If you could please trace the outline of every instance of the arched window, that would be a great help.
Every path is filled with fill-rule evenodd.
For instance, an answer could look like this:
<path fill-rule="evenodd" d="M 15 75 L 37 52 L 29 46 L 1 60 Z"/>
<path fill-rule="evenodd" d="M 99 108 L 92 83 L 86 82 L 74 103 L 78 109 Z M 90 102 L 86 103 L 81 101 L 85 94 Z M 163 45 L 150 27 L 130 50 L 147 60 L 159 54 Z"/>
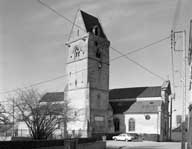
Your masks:
<path fill-rule="evenodd" d="M 129 128 L 128 126 L 129 130 L 130 131 L 135 131 L 135 119 L 134 118 L 130 118 L 128 122 Z"/>
<path fill-rule="evenodd" d="M 101 35 L 100 34 L 100 29 L 98 25 L 95 25 L 92 30 L 93 34 L 97 36 Z"/>

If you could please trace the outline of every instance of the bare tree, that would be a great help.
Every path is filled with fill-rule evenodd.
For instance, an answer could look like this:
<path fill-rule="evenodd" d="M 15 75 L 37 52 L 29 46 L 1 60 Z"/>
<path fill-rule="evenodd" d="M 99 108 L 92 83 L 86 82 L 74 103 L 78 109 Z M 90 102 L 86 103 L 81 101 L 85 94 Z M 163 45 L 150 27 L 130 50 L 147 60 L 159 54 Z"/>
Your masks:
<path fill-rule="evenodd" d="M 42 98 L 42 94 L 40 94 L 37 90 L 33 89 L 29 89 L 27 90 L 21 90 L 17 92 L 17 96 L 13 98 L 15 105 L 15 116 L 17 120 L 24 121 L 25 123 L 28 127 L 30 131 L 30 133 L 33 139 L 46 139 L 50 137 L 58 127 L 58 125 L 62 125 L 63 123 L 64 131 L 64 135 L 68 134 L 67 133 L 67 123 L 72 121 L 76 121 L 78 116 L 78 112 L 71 107 L 70 107 L 69 103 L 71 103 L 69 101 L 65 100 L 59 103 L 49 102 L 45 103 L 41 103 L 40 100 Z"/>
<path fill-rule="evenodd" d="M 15 105 L 16 109 L 15 113 L 20 116 L 16 118 L 20 120 L 20 121 L 24 121 L 28 127 L 31 135 L 33 139 L 47 139 L 55 130 L 58 123 L 58 114 L 57 116 L 54 110 L 56 109 L 53 109 L 51 104 L 41 105 L 39 101 L 41 98 L 41 94 L 39 94 L 37 90 L 31 89 L 27 89 L 29 90 L 21 90 L 18 92 L 17 93 L 17 97 L 13 100 L 15 100 Z"/>
<path fill-rule="evenodd" d="M 13 133 L 12 129 L 13 123 L 11 122 L 11 118 L 9 113 L 7 111 L 4 105 L 0 104 L 0 127 L 1 139 L 3 139 L 3 135 L 5 138 L 7 135 L 11 135 L 12 131 Z"/>
<path fill-rule="evenodd" d="M 5 109 L 5 108 L 1 103 L 0 106 L 0 123 L 1 125 L 5 125 L 10 123 L 9 114 Z"/>

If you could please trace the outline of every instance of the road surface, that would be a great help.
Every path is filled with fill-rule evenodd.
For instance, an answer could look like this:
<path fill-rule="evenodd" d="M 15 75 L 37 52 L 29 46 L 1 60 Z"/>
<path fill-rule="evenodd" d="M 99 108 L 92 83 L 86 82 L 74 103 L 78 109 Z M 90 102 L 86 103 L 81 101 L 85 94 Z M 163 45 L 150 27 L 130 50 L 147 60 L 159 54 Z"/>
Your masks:
<path fill-rule="evenodd" d="M 181 143 L 179 142 L 155 142 L 149 141 L 137 142 L 133 142 L 117 141 L 107 141 L 107 149 L 181 149 Z"/>

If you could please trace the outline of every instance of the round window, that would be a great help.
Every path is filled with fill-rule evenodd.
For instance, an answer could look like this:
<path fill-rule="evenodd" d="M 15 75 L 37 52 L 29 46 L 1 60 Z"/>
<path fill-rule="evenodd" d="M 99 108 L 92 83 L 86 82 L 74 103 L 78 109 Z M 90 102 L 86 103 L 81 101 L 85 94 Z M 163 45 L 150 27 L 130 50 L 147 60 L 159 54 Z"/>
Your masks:
<path fill-rule="evenodd" d="M 150 115 L 145 115 L 145 119 L 148 120 L 150 120 L 151 116 L 150 118 Z"/>

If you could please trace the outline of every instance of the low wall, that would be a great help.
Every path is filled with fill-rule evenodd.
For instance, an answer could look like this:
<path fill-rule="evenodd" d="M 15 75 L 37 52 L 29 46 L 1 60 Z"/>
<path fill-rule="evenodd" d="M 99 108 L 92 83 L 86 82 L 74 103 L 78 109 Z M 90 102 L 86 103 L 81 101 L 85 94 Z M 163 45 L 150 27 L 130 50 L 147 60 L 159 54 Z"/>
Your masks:
<path fill-rule="evenodd" d="M 0 141 L 0 149 L 37 149 L 105 149 L 106 147 L 106 142 L 97 140 L 98 139 L 92 138 L 81 138 L 77 139 L 73 139 L 57 140 L 36 140 L 26 141 L 22 140 L 18 141 Z"/>
<path fill-rule="evenodd" d="M 159 135 L 155 134 L 143 134 L 141 135 L 143 139 L 143 140 L 152 141 L 159 141 Z"/>
<path fill-rule="evenodd" d="M 180 132 L 172 132 L 172 135 L 171 140 L 176 142 L 180 142 L 182 139 L 182 133 Z"/>
<path fill-rule="evenodd" d="M 100 141 L 92 143 L 87 143 L 79 144 L 77 145 L 77 149 L 105 149 L 106 147 L 106 142 Z"/>
<path fill-rule="evenodd" d="M 182 132 L 172 132 L 172 135 L 171 140 L 175 142 L 181 142 L 182 138 Z M 185 135 L 184 139 L 185 137 L 185 141 L 187 141 L 187 137 L 188 133 L 186 131 Z"/>
<path fill-rule="evenodd" d="M 38 149 L 106 149 L 106 142 L 101 141 L 97 141 L 97 142 L 88 143 L 78 144 L 74 148 L 69 146 L 55 146 L 47 147 L 35 148 Z"/>

